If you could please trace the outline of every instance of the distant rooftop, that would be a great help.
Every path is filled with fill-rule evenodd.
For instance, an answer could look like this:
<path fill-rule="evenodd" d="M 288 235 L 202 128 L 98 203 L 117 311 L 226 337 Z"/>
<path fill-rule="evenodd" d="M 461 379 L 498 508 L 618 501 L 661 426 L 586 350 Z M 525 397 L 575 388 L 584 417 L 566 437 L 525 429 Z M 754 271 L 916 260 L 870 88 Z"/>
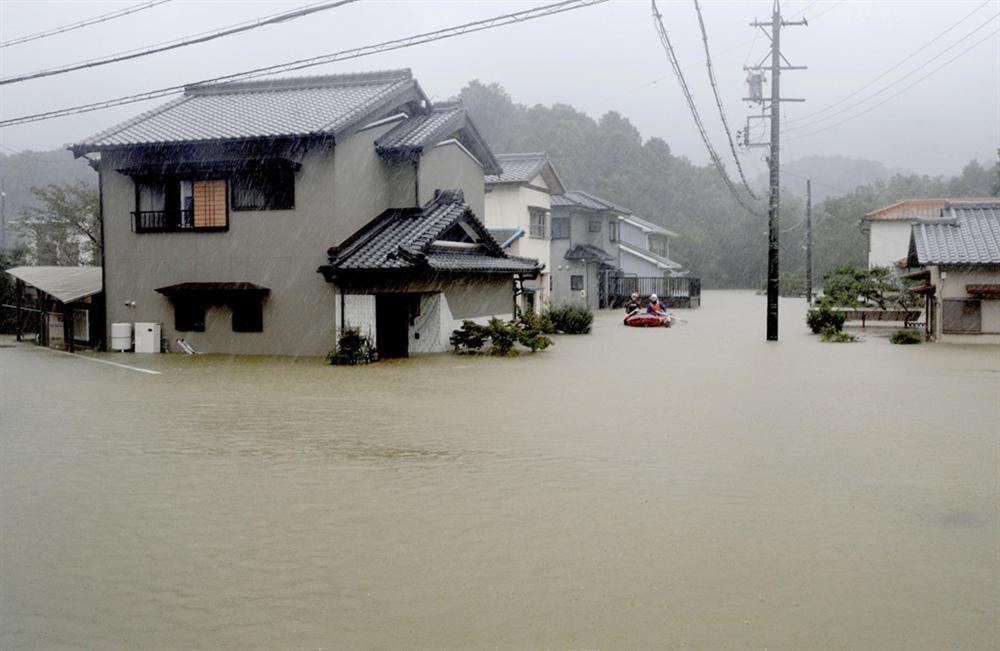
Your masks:
<path fill-rule="evenodd" d="M 381 113 L 407 103 L 426 104 L 427 98 L 408 69 L 375 72 L 187 86 L 180 97 L 92 136 L 73 146 L 75 154 L 123 146 L 189 143 L 283 137 L 336 137 L 344 131 L 373 119 Z"/>
<path fill-rule="evenodd" d="M 618 218 L 639 228 L 645 233 L 650 233 L 674 237 L 678 237 L 677 233 L 649 221 L 633 215 L 619 216 Z"/>
<path fill-rule="evenodd" d="M 553 195 L 552 200 L 552 206 L 568 206 L 603 211 L 609 211 L 616 212 L 620 214 L 631 215 L 631 211 L 628 209 L 584 191 L 571 191 L 560 195 Z"/>
<path fill-rule="evenodd" d="M 532 152 L 530 153 L 516 153 L 498 154 L 497 159 L 503 168 L 502 173 L 486 177 L 486 185 L 511 184 L 528 184 L 540 174 L 542 175 L 553 194 L 560 194 L 564 192 L 563 182 L 545 152 Z"/>
<path fill-rule="evenodd" d="M 989 201 L 993 198 L 922 198 L 920 199 L 910 199 L 902 200 L 890 205 L 865 214 L 863 221 L 913 221 L 938 218 L 946 202 L 976 202 Z"/>

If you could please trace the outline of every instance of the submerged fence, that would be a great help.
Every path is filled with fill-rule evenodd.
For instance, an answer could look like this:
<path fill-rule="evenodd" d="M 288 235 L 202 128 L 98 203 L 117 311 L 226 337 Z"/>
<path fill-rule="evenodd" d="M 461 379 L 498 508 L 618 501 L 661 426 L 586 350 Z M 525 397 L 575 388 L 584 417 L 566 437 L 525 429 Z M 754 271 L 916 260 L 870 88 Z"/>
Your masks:
<path fill-rule="evenodd" d="M 701 286 L 699 277 L 640 277 L 605 274 L 600 284 L 601 294 L 601 307 L 617 308 L 622 306 L 632 293 L 637 293 L 644 299 L 655 293 L 668 307 L 700 307 Z"/>

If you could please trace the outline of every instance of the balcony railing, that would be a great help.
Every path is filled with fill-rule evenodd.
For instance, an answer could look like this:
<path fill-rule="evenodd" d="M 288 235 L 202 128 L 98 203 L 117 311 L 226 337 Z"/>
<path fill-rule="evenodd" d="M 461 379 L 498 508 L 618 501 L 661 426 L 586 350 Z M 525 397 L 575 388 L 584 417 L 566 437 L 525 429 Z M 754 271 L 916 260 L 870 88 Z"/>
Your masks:
<path fill-rule="evenodd" d="M 132 211 L 134 232 L 139 233 L 190 232 L 219 232 L 228 230 L 228 219 L 226 225 L 200 226 L 196 225 L 193 210 L 179 210 L 171 211 L 156 210 L 152 211 Z"/>

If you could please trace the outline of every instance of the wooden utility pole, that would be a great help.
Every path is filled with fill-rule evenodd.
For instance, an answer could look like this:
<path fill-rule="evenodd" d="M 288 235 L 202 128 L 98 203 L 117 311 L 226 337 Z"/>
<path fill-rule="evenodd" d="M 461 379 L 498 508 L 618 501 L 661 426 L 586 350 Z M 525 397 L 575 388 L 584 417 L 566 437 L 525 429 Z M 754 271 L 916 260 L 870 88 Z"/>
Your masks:
<path fill-rule="evenodd" d="M 770 143 L 753 143 L 749 142 L 750 122 L 748 117 L 745 133 L 745 146 L 769 146 L 769 158 L 770 186 L 768 216 L 768 267 L 767 290 L 767 341 L 778 341 L 779 245 L 780 137 L 780 102 L 805 101 L 801 99 L 781 98 L 780 93 L 780 74 L 782 70 L 806 69 L 804 66 L 791 66 L 780 50 L 781 27 L 807 24 L 806 20 L 796 21 L 784 21 L 781 17 L 779 0 L 774 0 L 771 22 L 754 21 L 751 26 L 759 28 L 771 40 L 770 66 L 764 66 L 767 57 L 755 66 L 745 66 L 745 70 L 758 73 L 751 74 L 749 96 L 745 100 L 759 103 L 763 109 L 759 119 L 770 119 Z M 769 104 L 764 100 L 760 87 L 763 77 L 759 72 L 769 69 L 771 76 L 771 94 Z M 770 27 L 770 32 L 764 28 Z"/>

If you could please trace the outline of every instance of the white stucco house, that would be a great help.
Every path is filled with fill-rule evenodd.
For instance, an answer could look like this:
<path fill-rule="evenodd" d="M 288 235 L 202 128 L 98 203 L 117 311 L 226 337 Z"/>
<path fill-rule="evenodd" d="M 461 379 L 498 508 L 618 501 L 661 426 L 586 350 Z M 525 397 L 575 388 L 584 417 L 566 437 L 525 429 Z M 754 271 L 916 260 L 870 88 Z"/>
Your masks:
<path fill-rule="evenodd" d="M 524 282 L 521 309 L 532 311 L 541 309 L 551 301 L 551 211 L 553 194 L 562 194 L 565 190 L 557 171 L 544 152 L 499 154 L 495 157 L 503 169 L 501 173 L 486 175 L 485 213 L 484 222 L 508 254 L 536 259 L 543 265 L 543 271 L 536 280 Z"/>

